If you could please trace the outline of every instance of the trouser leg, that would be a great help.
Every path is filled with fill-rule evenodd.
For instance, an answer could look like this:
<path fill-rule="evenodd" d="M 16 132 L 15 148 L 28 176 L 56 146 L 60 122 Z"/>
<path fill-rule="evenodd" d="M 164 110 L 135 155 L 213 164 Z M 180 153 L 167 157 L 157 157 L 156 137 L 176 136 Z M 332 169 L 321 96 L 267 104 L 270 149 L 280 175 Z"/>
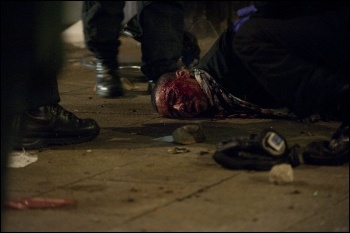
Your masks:
<path fill-rule="evenodd" d="M 16 115 L 22 113 L 27 110 L 48 104 L 58 103 L 60 100 L 58 90 L 56 75 L 62 64 L 61 36 L 62 28 L 57 22 L 61 22 L 61 12 L 62 2 L 39 2 L 17 1 L 4 1 L 1 6 L 1 199 L 2 205 L 7 193 L 7 170 L 8 156 L 12 149 L 13 124 L 13 120 Z"/>
<path fill-rule="evenodd" d="M 94 54 L 97 59 L 104 60 L 113 60 L 117 61 L 118 50 L 120 45 L 119 35 L 120 35 L 121 24 L 124 18 L 124 14 L 123 10 L 125 5 L 125 1 L 83 1 L 82 14 L 83 30 L 85 42 L 88 49 Z"/>
<path fill-rule="evenodd" d="M 142 41 L 141 45 L 142 59 L 142 64 L 141 68 L 143 73 L 147 76 L 148 79 L 156 81 L 162 74 L 174 71 L 178 69 L 178 62 L 181 56 L 183 44 L 184 26 L 184 7 L 182 2 L 172 1 L 163 2 L 159 1 L 153 1 L 152 3 L 144 5 L 139 15 L 139 21 L 142 33 Z"/>
<path fill-rule="evenodd" d="M 340 92 L 344 85 L 348 85 L 348 64 L 348 44 L 348 11 L 342 10 L 337 12 L 333 12 L 323 16 L 310 16 L 284 20 L 252 18 L 245 23 L 237 33 L 234 39 L 233 48 L 243 63 L 260 83 L 267 89 L 270 94 L 283 101 L 290 108 L 300 115 L 305 116 L 329 109 L 332 102 L 336 101 Z"/>

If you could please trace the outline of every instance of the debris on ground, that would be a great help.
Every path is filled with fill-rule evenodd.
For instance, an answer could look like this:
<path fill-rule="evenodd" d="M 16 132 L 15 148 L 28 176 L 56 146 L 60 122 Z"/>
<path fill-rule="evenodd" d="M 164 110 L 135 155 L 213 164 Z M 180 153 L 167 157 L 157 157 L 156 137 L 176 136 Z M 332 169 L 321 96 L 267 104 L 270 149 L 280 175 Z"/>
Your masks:
<path fill-rule="evenodd" d="M 43 198 L 37 197 L 35 198 L 20 198 L 5 200 L 4 202 L 4 206 L 8 208 L 20 210 L 31 209 L 39 209 L 54 208 L 67 206 L 71 206 L 76 204 L 76 201 L 72 199 L 52 198 Z"/>
<path fill-rule="evenodd" d="M 274 165 L 271 169 L 269 173 L 269 180 L 271 183 L 278 184 L 284 184 L 293 182 L 294 180 L 293 170 L 291 165 L 289 164 L 277 164 L 279 165 Z"/>
<path fill-rule="evenodd" d="M 38 156 L 36 154 L 32 154 L 27 152 L 23 149 L 23 151 L 12 151 L 9 156 L 8 161 L 8 167 L 15 168 L 21 168 L 26 166 L 37 161 L 38 160 Z"/>
<path fill-rule="evenodd" d="M 175 147 L 174 149 L 169 149 L 168 152 L 170 154 L 174 154 L 185 153 L 190 152 L 190 150 L 186 148 Z"/>
<path fill-rule="evenodd" d="M 175 143 L 187 145 L 188 144 L 192 144 L 205 141 L 206 140 L 206 136 L 202 128 L 199 124 L 190 124 L 177 128 L 172 134 L 172 136 Z"/>
<path fill-rule="evenodd" d="M 125 78 L 121 78 L 122 85 L 125 90 L 132 90 L 134 87 L 134 85 L 129 79 Z"/>

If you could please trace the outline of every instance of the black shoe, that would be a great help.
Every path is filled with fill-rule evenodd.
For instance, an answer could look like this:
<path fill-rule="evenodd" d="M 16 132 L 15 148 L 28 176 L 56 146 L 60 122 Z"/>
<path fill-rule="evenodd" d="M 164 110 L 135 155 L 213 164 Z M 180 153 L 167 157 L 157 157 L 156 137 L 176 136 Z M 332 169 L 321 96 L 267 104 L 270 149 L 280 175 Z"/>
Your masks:
<path fill-rule="evenodd" d="M 78 118 L 72 113 L 66 110 L 57 104 L 58 105 L 49 105 L 34 109 L 29 110 L 20 115 L 16 116 L 14 122 L 14 138 L 13 145 L 15 149 L 34 149 L 54 145 L 62 145 L 78 143 L 89 141 L 95 138 L 99 133 L 100 129 L 96 121 L 92 119 L 82 119 Z"/>
<path fill-rule="evenodd" d="M 332 166 L 341 165 L 349 161 L 349 123 L 343 123 L 337 130 L 333 135 L 330 141 L 325 140 L 321 141 L 312 142 L 307 145 L 305 150 L 303 153 L 303 159 L 306 164 L 321 165 L 327 165 Z"/>
<path fill-rule="evenodd" d="M 107 98 L 112 98 L 119 97 L 124 95 L 124 91 L 121 80 L 120 79 L 118 75 L 117 68 L 117 66 L 112 66 L 105 63 L 97 59 L 96 64 L 96 93 L 101 96 Z"/>

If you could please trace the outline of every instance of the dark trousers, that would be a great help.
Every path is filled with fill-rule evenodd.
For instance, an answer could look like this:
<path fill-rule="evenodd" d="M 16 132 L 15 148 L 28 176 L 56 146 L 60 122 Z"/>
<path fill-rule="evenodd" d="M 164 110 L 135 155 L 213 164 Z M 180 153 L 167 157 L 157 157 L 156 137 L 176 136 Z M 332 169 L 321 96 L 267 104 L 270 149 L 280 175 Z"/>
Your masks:
<path fill-rule="evenodd" d="M 7 1 L 2 4 L 1 15 L 1 91 L 3 97 L 1 106 L 8 110 L 13 110 L 20 113 L 27 109 L 34 108 L 49 104 L 54 104 L 60 102 L 57 80 L 57 75 L 62 65 L 63 60 L 61 34 L 63 29 L 61 22 L 62 4 L 58 2 L 49 3 L 47 2 L 25 2 L 17 1 L 13 2 Z"/>
<path fill-rule="evenodd" d="M 29 109 L 51 104 L 57 104 L 60 100 L 56 76 L 62 65 L 62 51 L 61 36 L 62 28 L 60 24 L 61 20 L 61 2 L 51 2 L 5 1 L 1 3 L 1 202 L 6 197 L 6 175 L 8 155 L 12 148 L 11 140 L 12 132 L 12 122 L 15 114 L 21 113 Z"/>
<path fill-rule="evenodd" d="M 118 49 L 120 45 L 119 37 L 121 28 L 121 24 L 124 18 L 124 14 L 123 9 L 125 5 L 125 1 L 83 1 L 82 12 L 83 31 L 84 35 L 85 43 L 88 49 L 94 54 L 97 59 L 106 60 L 111 60 L 116 61 L 118 53 Z"/>
<path fill-rule="evenodd" d="M 177 63 L 181 55 L 183 43 L 184 25 L 184 8 L 182 2 L 172 1 L 153 1 L 151 2 L 139 2 L 139 12 L 138 19 L 142 34 L 141 48 L 142 60 L 141 68 L 143 73 L 151 80 L 155 80 L 165 73 L 177 70 Z M 118 66 L 118 49 L 120 45 L 119 37 L 121 26 L 124 16 L 123 9 L 125 5 L 125 1 L 84 1 L 83 4 L 82 14 L 85 42 L 88 49 L 93 52 L 96 58 L 103 60 L 116 60 Z"/>
<path fill-rule="evenodd" d="M 270 94 L 283 101 L 289 107 L 299 115 L 305 116 L 321 112 L 327 112 L 334 107 L 342 88 L 348 84 L 349 70 L 349 51 L 349 8 L 340 7 L 335 10 L 311 16 L 303 16 L 295 18 L 282 20 L 276 19 L 253 18 L 241 27 L 235 37 L 233 45 L 234 50 L 244 64 L 254 76 L 267 90 Z"/>
<path fill-rule="evenodd" d="M 260 101 L 269 96 L 272 102 L 285 105 L 297 114 L 303 117 L 319 113 L 333 111 L 343 88 L 348 86 L 349 68 L 349 53 L 349 12 L 348 8 L 341 8 L 321 14 L 285 19 L 277 19 L 257 17 L 253 17 L 243 24 L 235 35 L 233 30 L 227 30 L 212 49 L 201 62 L 200 66 L 207 70 L 223 83 L 225 87 L 233 93 L 237 92 L 243 95 L 242 90 L 237 90 L 237 86 L 246 90 L 250 100 Z M 264 90 L 257 91 L 257 87 Z"/>

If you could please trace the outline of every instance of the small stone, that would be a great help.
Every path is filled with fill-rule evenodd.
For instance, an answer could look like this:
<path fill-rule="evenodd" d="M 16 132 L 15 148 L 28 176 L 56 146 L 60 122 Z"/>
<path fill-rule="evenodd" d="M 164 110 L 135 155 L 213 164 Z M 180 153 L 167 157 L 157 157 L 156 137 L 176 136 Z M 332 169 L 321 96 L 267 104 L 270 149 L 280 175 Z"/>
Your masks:
<path fill-rule="evenodd" d="M 206 139 L 205 133 L 204 132 L 201 126 L 197 124 L 188 124 L 190 125 L 185 125 L 176 129 L 172 134 L 172 135 L 174 142 L 178 143 L 179 144 L 192 144 L 205 141 Z"/>
<path fill-rule="evenodd" d="M 289 164 L 277 164 L 279 165 L 274 165 L 271 169 L 269 173 L 269 180 L 271 183 L 278 184 L 284 184 L 293 182 L 294 180 L 293 170 L 291 165 Z"/>

